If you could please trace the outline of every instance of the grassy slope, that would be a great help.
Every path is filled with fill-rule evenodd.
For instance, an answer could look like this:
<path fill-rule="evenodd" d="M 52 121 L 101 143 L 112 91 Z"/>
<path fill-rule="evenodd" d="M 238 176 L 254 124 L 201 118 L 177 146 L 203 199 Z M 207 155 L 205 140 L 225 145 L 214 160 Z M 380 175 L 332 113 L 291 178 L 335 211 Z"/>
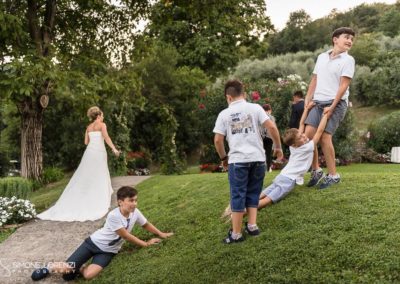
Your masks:
<path fill-rule="evenodd" d="M 353 108 L 355 119 L 355 127 L 362 132 L 366 132 L 370 123 L 375 120 L 381 117 L 394 111 L 398 110 L 398 108 L 382 106 L 372 106 L 368 107 L 355 107 Z"/>
<path fill-rule="evenodd" d="M 299 186 L 283 201 L 260 212 L 258 222 L 262 232 L 260 236 L 247 239 L 244 243 L 227 246 L 220 243 L 230 226 L 221 222 L 219 217 L 228 200 L 228 186 L 226 174 L 185 175 L 181 176 L 157 176 L 139 185 L 139 207 L 148 219 L 164 231 L 175 231 L 175 236 L 159 245 L 140 250 L 129 244 L 125 244 L 122 250 L 106 270 L 93 282 L 100 283 L 201 283 L 208 282 L 213 283 L 266 282 L 281 283 L 305 282 L 400 282 L 400 249 L 399 196 L 400 165 L 368 165 L 364 164 L 340 168 L 343 179 L 342 184 L 323 192 Z M 143 239 L 151 236 L 135 227 L 134 233 Z M 276 173 L 266 176 L 266 184 L 269 184 Z"/>

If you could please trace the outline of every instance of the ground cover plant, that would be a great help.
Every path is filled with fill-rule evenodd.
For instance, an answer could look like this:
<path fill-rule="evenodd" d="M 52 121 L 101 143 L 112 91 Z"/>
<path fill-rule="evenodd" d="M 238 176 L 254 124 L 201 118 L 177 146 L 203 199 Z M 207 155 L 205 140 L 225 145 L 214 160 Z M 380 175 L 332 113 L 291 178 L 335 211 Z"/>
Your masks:
<path fill-rule="evenodd" d="M 259 282 L 284 283 L 355 283 L 400 282 L 400 225 L 398 221 L 400 200 L 398 184 L 400 165 L 359 164 L 339 168 L 343 182 L 325 191 L 319 191 L 302 186 L 296 188 L 290 196 L 278 204 L 260 211 L 258 224 L 262 231 L 260 236 L 248 239 L 243 243 L 226 246 L 220 242 L 231 226 L 220 221 L 219 217 L 228 200 L 227 174 L 203 174 L 172 176 L 156 176 L 138 185 L 139 193 L 139 209 L 161 229 L 175 231 L 175 236 L 159 245 L 140 250 L 129 244 L 125 244 L 121 252 L 93 283 L 101 283 L 252 283 Z M 142 238 L 151 237 L 136 227 L 133 233 Z M 270 184 L 277 171 L 266 176 L 265 184 Z"/>

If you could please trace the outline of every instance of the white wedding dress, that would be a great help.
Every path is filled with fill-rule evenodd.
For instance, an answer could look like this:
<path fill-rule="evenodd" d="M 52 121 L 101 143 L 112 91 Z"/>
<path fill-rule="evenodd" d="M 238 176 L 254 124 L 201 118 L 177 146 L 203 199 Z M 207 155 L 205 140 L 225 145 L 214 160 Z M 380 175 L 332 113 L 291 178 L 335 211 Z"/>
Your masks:
<path fill-rule="evenodd" d="M 80 164 L 55 205 L 37 216 L 39 219 L 57 221 L 93 221 L 102 218 L 108 211 L 111 202 L 112 188 L 107 162 L 107 153 L 105 147 L 104 140 L 101 131 L 88 132 L 89 138 L 89 143 L 85 151 Z"/>

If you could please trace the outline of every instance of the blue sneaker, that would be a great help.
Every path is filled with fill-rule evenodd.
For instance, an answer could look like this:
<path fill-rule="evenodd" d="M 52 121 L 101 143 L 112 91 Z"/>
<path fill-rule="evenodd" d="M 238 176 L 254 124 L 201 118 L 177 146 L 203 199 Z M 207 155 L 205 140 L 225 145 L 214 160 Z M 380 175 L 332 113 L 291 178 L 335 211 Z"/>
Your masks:
<path fill-rule="evenodd" d="M 251 236 L 256 236 L 260 234 L 260 231 L 258 227 L 257 228 L 256 230 L 250 231 L 248 228 L 248 224 L 249 223 L 245 222 L 245 232 Z"/>
<path fill-rule="evenodd" d="M 49 275 L 50 274 L 49 270 L 45 267 L 37 269 L 32 273 L 31 278 L 33 281 L 37 281 L 43 279 Z"/>
<path fill-rule="evenodd" d="M 340 176 L 336 177 L 336 178 L 329 175 L 326 175 L 322 183 L 320 184 L 319 189 L 322 190 L 327 188 L 334 184 L 338 184 L 340 181 Z"/>
<path fill-rule="evenodd" d="M 314 169 L 311 173 L 311 178 L 307 185 L 307 187 L 312 187 L 318 184 L 324 176 L 324 172 L 322 170 L 320 171 L 314 171 Z"/>

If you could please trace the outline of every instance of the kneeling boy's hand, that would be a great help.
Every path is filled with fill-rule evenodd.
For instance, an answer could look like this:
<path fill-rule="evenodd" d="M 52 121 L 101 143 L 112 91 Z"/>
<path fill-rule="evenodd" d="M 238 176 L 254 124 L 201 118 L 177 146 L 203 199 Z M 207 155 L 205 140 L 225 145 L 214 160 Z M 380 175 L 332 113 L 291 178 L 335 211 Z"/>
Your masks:
<path fill-rule="evenodd" d="M 160 237 L 164 239 L 165 239 L 175 234 L 173 232 L 165 233 L 163 232 L 159 234 Z"/>
<path fill-rule="evenodd" d="M 148 242 L 147 240 L 147 245 L 152 245 L 157 244 L 161 242 L 161 239 L 157 238 L 154 238 L 150 239 Z"/>

